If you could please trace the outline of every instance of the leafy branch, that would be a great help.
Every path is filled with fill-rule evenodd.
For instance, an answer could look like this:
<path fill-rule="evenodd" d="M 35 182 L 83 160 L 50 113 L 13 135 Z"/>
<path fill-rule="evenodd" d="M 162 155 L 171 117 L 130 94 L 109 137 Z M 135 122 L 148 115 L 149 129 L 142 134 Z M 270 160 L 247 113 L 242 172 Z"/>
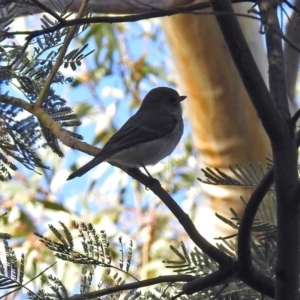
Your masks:
<path fill-rule="evenodd" d="M 80 49 L 75 49 L 67 54 L 67 50 L 71 40 L 88 27 L 84 25 L 81 29 L 74 27 L 53 33 L 44 35 L 44 40 L 37 39 L 32 53 L 22 52 L 19 46 L 3 46 L 10 50 L 0 53 L 0 61 L 4 62 L 0 70 L 1 87 L 12 85 L 20 91 L 28 100 L 12 97 L 7 93 L 1 95 L 0 101 L 1 119 L 1 149 L 0 156 L 1 160 L 0 173 L 0 179 L 4 180 L 12 178 L 9 169 L 16 170 L 16 165 L 10 161 L 11 157 L 30 169 L 38 168 L 46 168 L 37 155 L 36 150 L 42 146 L 36 146 L 38 141 L 43 137 L 47 142 L 42 147 L 50 147 L 54 153 L 62 157 L 63 155 L 58 142 L 58 137 L 71 146 L 73 141 L 83 137 L 64 128 L 68 127 L 79 126 L 81 123 L 70 107 L 66 106 L 66 101 L 55 92 L 51 85 L 61 83 L 69 83 L 74 81 L 70 78 L 65 78 L 59 71 L 60 66 L 76 68 L 86 56 L 92 52 L 84 54 L 87 45 Z M 5 11 L 6 7 L 1 8 L 6 17 L 1 23 L 3 31 L 1 37 L 2 41 L 9 36 L 5 35 L 9 29 L 9 25 L 13 20 L 15 11 L 13 6 Z M 16 117 L 25 111 L 29 112 L 31 116 L 15 121 Z M 51 20 L 43 15 L 42 20 L 45 27 L 51 26 Z M 86 2 L 82 2 L 82 7 L 77 17 L 83 17 L 85 9 Z M 66 14 L 69 3 L 62 9 L 61 18 Z M 56 47 L 63 41 L 61 47 Z"/>

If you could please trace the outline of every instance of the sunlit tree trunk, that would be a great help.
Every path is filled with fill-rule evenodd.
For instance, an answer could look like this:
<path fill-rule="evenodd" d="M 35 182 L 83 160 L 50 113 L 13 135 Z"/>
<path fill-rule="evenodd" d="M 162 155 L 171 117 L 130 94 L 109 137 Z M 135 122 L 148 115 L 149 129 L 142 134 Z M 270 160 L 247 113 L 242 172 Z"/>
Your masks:
<path fill-rule="evenodd" d="M 229 165 L 251 162 L 258 162 L 265 163 L 266 154 L 270 149 L 269 141 L 256 114 L 225 45 L 214 16 L 201 14 L 199 15 L 178 15 L 163 19 L 163 27 L 172 53 L 179 86 L 185 91 L 188 96 L 187 106 L 188 112 L 188 119 L 192 126 L 192 131 L 194 146 L 198 150 L 197 154 L 198 168 L 195 176 L 201 176 L 201 167 L 216 167 L 222 170 L 227 170 Z M 240 200 L 241 195 L 247 199 L 252 191 L 252 188 L 229 188 L 225 186 L 213 186 L 199 183 L 199 200 L 200 204 L 197 208 L 196 222 L 201 234 L 211 241 L 216 237 L 230 235 L 232 229 L 219 220 L 215 215 L 216 212 L 224 216 L 231 217 L 229 208 L 233 208 L 241 215 L 244 206 Z M 265 56 L 261 38 L 258 33 L 259 23 L 249 19 L 240 19 L 248 40 L 264 76 L 267 74 Z"/>

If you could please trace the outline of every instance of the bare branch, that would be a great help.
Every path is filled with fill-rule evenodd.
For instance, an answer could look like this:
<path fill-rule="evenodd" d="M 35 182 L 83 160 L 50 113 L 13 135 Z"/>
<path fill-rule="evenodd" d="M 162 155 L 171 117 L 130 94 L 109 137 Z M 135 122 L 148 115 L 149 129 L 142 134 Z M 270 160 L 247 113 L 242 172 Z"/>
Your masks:
<path fill-rule="evenodd" d="M 266 86 L 254 59 L 236 18 L 232 13 L 233 11 L 229 0 L 217 0 L 211 2 L 214 12 L 228 12 L 228 15 L 216 15 L 216 17 L 221 29 L 229 50 L 241 77 L 247 91 L 267 133 L 271 140 L 276 140 L 285 138 L 287 132 L 279 126 L 276 126 L 281 118 L 280 112 L 275 105 Z"/>
<path fill-rule="evenodd" d="M 44 99 L 46 99 L 48 91 L 52 83 L 53 79 L 55 75 L 59 69 L 63 61 L 65 55 L 67 51 L 68 47 L 75 35 L 77 28 L 76 26 L 70 28 L 70 30 L 67 35 L 61 48 L 60 47 L 60 52 L 54 65 L 51 71 L 44 84 L 43 88 L 39 94 L 39 96 L 36 102 L 37 107 L 38 106 L 42 106 Z M 89 0 L 83 0 L 79 11 L 76 18 L 74 19 L 80 19 L 84 14 L 88 1 Z"/>
<path fill-rule="evenodd" d="M 299 10 L 296 8 L 300 6 L 300 0 L 295 0 L 295 6 L 292 6 L 293 11 L 286 26 L 286 36 L 287 40 L 285 40 L 284 47 L 285 70 L 286 74 L 287 92 L 290 100 L 294 103 L 295 99 L 296 82 L 298 75 L 298 70 L 300 58 L 300 50 L 299 27 Z M 286 4 L 290 4 L 287 2 L 286 0 Z"/>
<path fill-rule="evenodd" d="M 68 299 L 73 300 L 77 300 L 94 299 L 97 297 L 104 296 L 118 292 L 127 290 L 131 290 L 143 287 L 151 286 L 157 284 L 163 283 L 178 282 L 189 282 L 195 279 L 195 276 L 187 275 L 171 275 L 167 276 L 160 276 L 155 278 L 143 280 L 138 282 L 130 283 L 116 286 L 98 291 L 75 295 L 68 298 Z"/>
<path fill-rule="evenodd" d="M 284 65 L 282 43 L 281 37 L 274 32 L 276 28 L 276 32 L 281 31 L 277 14 L 276 4 L 272 1 L 259 1 L 259 5 L 262 18 L 262 23 L 264 27 L 266 39 L 267 52 L 269 65 L 269 81 L 270 93 L 272 98 L 280 112 L 280 114 L 284 119 L 289 120 L 291 116 L 289 110 L 288 106 L 286 86 Z"/>

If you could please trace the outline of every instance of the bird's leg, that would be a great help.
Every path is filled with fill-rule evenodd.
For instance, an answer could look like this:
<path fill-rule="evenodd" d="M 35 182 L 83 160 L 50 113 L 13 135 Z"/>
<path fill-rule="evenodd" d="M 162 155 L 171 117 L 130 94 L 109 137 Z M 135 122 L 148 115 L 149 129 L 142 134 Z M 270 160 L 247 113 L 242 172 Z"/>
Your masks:
<path fill-rule="evenodd" d="M 147 175 L 151 178 L 153 178 L 149 172 L 144 164 L 140 161 L 139 161 L 141 166 L 145 171 Z"/>

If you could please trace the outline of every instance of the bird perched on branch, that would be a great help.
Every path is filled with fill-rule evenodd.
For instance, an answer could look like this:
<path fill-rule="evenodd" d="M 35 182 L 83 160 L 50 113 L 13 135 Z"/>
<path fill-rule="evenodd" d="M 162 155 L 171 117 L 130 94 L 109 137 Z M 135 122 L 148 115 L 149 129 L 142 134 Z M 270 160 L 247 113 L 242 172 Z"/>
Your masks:
<path fill-rule="evenodd" d="M 145 97 L 138 111 L 131 117 L 126 122 L 108 141 L 99 153 L 89 162 L 68 176 L 68 180 L 81 176 L 97 165 L 105 161 L 119 164 L 126 167 L 133 168 L 138 168 L 156 164 L 161 160 L 172 153 L 179 142 L 183 132 L 183 124 L 181 103 L 187 96 L 180 96 L 176 90 L 166 87 L 159 87 L 151 90 Z"/>

